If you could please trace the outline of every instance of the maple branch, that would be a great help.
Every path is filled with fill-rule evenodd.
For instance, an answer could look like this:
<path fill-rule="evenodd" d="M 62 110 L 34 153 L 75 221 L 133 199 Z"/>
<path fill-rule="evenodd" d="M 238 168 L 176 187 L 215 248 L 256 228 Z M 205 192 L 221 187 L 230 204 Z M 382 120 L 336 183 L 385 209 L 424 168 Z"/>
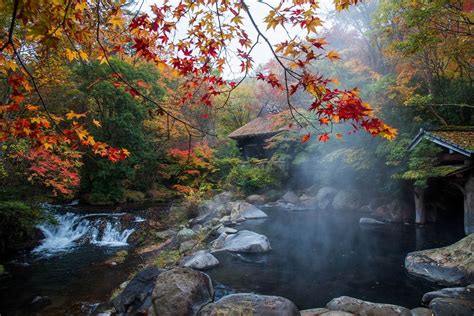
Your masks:
<path fill-rule="evenodd" d="M 9 29 L 8 35 L 8 39 L 6 43 L 4 43 L 0 49 L 0 52 L 4 52 L 3 51 L 8 45 L 13 44 L 13 36 L 16 19 L 18 8 L 19 0 L 15 0 L 14 3 L 13 11 L 12 16 L 12 20 Z"/>
<path fill-rule="evenodd" d="M 35 92 L 36 93 L 45 112 L 55 127 L 60 133 L 66 137 L 67 137 L 59 126 L 54 119 L 48 109 L 46 103 L 43 98 L 40 92 L 36 82 L 35 78 L 32 74 L 27 68 L 13 43 L 12 42 L 12 47 L 14 54 L 17 58 L 20 65 L 26 73 L 30 79 L 33 85 Z"/>
<path fill-rule="evenodd" d="M 273 47 L 273 46 L 269 40 L 262 32 L 259 28 L 250 12 L 249 8 L 245 2 L 245 1 L 241 0 L 241 3 L 250 20 L 256 31 L 264 40 L 266 42 L 272 53 L 275 57 L 277 61 L 280 65 L 286 71 L 296 79 L 297 79 L 302 76 L 284 65 L 280 58 L 276 53 Z"/>
<path fill-rule="evenodd" d="M 211 134 L 207 131 L 200 128 L 192 125 L 184 120 L 172 114 L 168 111 L 160 104 L 139 91 L 139 90 L 125 79 L 115 68 L 110 62 L 107 52 L 100 39 L 100 27 L 101 23 L 100 10 L 101 0 L 98 0 L 96 10 L 97 18 L 96 39 L 100 48 L 103 52 L 106 63 L 119 80 L 132 89 L 145 100 L 157 106 L 160 112 L 168 115 L 172 118 L 181 123 L 185 126 L 185 128 L 189 127 L 200 132 L 204 135 L 208 135 L 210 136 L 217 137 L 217 135 Z"/>

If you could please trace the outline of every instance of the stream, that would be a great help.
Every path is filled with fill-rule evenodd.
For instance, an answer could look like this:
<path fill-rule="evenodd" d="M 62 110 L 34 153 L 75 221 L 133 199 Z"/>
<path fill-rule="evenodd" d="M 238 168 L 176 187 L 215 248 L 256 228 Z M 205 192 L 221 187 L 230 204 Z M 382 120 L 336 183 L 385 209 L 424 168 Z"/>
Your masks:
<path fill-rule="evenodd" d="M 230 292 L 253 292 L 261 294 L 283 296 L 293 301 L 300 309 L 322 307 L 334 297 L 345 295 L 376 302 L 397 304 L 411 308 L 419 305 L 423 294 L 435 288 L 434 284 L 409 276 L 403 267 L 405 255 L 411 251 L 448 245 L 463 237 L 462 221 L 449 224 L 434 224 L 418 227 L 414 225 L 392 224 L 377 226 L 359 226 L 359 215 L 347 212 L 339 213 L 312 211 L 292 211 L 275 208 L 262 208 L 270 217 L 260 220 L 248 220 L 234 228 L 247 229 L 268 236 L 273 250 L 267 254 L 253 255 L 222 252 L 215 255 L 220 261 L 219 267 L 206 271 L 217 284 L 216 295 L 221 296 Z M 110 296 L 112 291 L 128 278 L 140 265 L 140 257 L 129 256 L 123 265 L 111 266 L 103 263 L 121 250 L 129 250 L 128 238 L 144 221 L 139 210 L 124 210 L 82 209 L 75 206 L 50 207 L 57 220 L 57 225 L 46 224 L 39 226 L 45 237 L 41 244 L 31 252 L 19 256 L 5 266 L 11 276 L 0 282 L 0 315 L 31 315 L 31 301 L 38 296 L 47 296 L 52 303 L 40 315 L 88 314 L 94 308 L 94 304 L 106 301 Z"/>
<path fill-rule="evenodd" d="M 44 205 L 54 216 L 56 223 L 47 223 L 38 226 L 44 237 L 40 244 L 29 253 L 20 254 L 5 266 L 10 276 L 1 282 L 0 289 L 0 315 L 31 315 L 35 310 L 31 302 L 37 297 L 47 296 L 51 303 L 41 314 L 49 315 L 86 313 L 94 308 L 96 303 L 107 300 L 112 290 L 120 285 L 136 267 L 138 263 L 128 259 L 124 264 L 112 267 L 103 263 L 120 251 L 129 249 L 128 239 L 144 220 L 141 216 L 122 211 L 111 210 L 106 208 L 94 209 L 79 207 L 75 205 L 62 206 Z"/>

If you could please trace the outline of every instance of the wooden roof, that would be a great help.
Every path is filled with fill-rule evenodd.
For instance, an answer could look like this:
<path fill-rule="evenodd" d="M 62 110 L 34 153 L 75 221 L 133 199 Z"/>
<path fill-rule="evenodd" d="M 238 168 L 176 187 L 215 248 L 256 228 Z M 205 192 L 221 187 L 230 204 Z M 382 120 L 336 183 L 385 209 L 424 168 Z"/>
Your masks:
<path fill-rule="evenodd" d="M 429 130 L 421 129 L 408 147 L 408 150 L 411 150 L 419 144 L 421 140 L 426 139 L 450 150 L 461 154 L 468 157 L 474 157 L 474 127 L 468 126 L 452 126 L 450 127 L 442 127 Z"/>
<path fill-rule="evenodd" d="M 240 139 L 253 137 L 260 136 L 272 136 L 281 132 L 289 130 L 293 130 L 296 128 L 290 128 L 288 122 L 291 118 L 291 114 L 289 110 L 274 114 L 267 114 L 260 116 L 234 131 L 228 135 L 229 138 L 234 139 Z"/>

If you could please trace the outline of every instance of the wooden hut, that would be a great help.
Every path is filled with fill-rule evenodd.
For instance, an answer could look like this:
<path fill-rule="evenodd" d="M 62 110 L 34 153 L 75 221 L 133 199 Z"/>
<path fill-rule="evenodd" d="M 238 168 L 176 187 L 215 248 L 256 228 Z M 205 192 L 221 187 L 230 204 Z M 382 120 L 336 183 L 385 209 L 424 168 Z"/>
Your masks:
<path fill-rule="evenodd" d="M 464 200 L 464 229 L 466 234 L 474 233 L 474 127 L 445 127 L 433 129 L 420 129 L 420 131 L 412 141 L 408 148 L 409 151 L 416 147 L 421 141 L 426 140 L 436 144 L 444 149 L 439 158 L 439 162 L 440 166 L 444 166 L 446 171 L 442 176 L 449 179 L 461 190 Z M 424 198 L 424 190 L 419 188 L 415 188 L 414 193 L 416 217 L 416 222 L 422 224 L 426 222 L 426 210 Z"/>
<path fill-rule="evenodd" d="M 251 121 L 229 134 L 228 137 L 237 141 L 238 146 L 245 158 L 269 158 L 272 153 L 268 150 L 265 149 L 266 140 L 284 131 L 294 130 L 296 128 L 290 128 L 289 124 L 287 123 L 291 115 L 289 110 L 274 114 L 272 113 L 262 115 Z"/>

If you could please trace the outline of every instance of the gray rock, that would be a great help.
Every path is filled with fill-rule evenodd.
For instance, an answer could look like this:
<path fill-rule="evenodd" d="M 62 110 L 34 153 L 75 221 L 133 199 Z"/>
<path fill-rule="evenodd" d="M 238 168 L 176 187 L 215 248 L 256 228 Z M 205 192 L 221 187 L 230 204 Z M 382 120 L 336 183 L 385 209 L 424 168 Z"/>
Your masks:
<path fill-rule="evenodd" d="M 184 228 L 177 233 L 177 238 L 179 242 L 182 242 L 187 241 L 193 238 L 196 234 L 192 229 L 186 228 Z"/>
<path fill-rule="evenodd" d="M 328 303 L 326 307 L 331 310 L 340 311 L 351 313 L 358 315 L 365 316 L 396 316 L 400 315 L 407 316 L 411 316 L 411 311 L 404 307 L 396 305 L 377 303 L 369 302 L 346 296 L 340 296 L 342 297 L 335 298 Z"/>
<path fill-rule="evenodd" d="M 304 189 L 304 193 L 309 196 L 314 197 L 316 197 L 318 193 L 320 188 L 319 185 L 316 184 Z"/>
<path fill-rule="evenodd" d="M 322 210 L 326 210 L 329 209 L 332 204 L 334 197 L 337 193 L 337 190 L 331 187 L 322 187 L 318 192 L 316 196 L 317 204 L 318 208 Z"/>
<path fill-rule="evenodd" d="M 200 316 L 246 316 L 251 315 L 260 316 L 299 316 L 300 313 L 294 303 L 285 298 L 274 296 L 269 296 L 243 293 L 241 294 L 234 294 L 226 296 L 214 303 L 205 306 L 201 311 Z"/>
<path fill-rule="evenodd" d="M 198 251 L 192 255 L 183 259 L 180 264 L 182 266 L 200 270 L 208 269 L 217 266 L 219 263 L 218 259 L 207 251 L 203 250 L 199 250 L 201 251 Z"/>
<path fill-rule="evenodd" d="M 255 219 L 264 218 L 268 217 L 267 214 L 255 206 L 251 204 L 244 201 L 239 201 L 230 203 L 231 207 L 231 213 L 230 217 L 231 221 L 235 221 L 236 222 L 248 219 Z"/>
<path fill-rule="evenodd" d="M 452 298 L 466 300 L 470 301 L 474 301 L 474 290 L 470 289 L 467 287 L 455 287 L 453 288 L 445 288 L 440 290 L 429 292 L 423 295 L 422 302 L 424 305 L 428 305 L 433 299 L 438 298 Z"/>
<path fill-rule="evenodd" d="M 266 200 L 264 196 L 260 195 L 259 195 L 253 194 L 255 195 L 251 195 L 246 198 L 246 202 L 247 202 L 254 205 L 261 205 L 265 204 Z"/>
<path fill-rule="evenodd" d="M 333 209 L 337 210 L 348 211 L 352 211 L 356 210 L 360 208 L 361 204 L 359 196 L 355 192 L 345 191 L 339 191 L 334 197 L 332 204 Z"/>
<path fill-rule="evenodd" d="M 393 222 L 407 222 L 412 220 L 414 212 L 413 207 L 405 202 L 397 199 L 395 199 L 388 203 L 382 204 L 375 208 L 375 210 L 371 215 L 375 217 L 384 221 Z M 377 205 L 377 203 L 371 203 L 371 205 Z"/>
<path fill-rule="evenodd" d="M 220 234 L 224 233 L 229 234 L 234 234 L 238 232 L 236 229 L 229 227 L 222 226 L 216 231 Z"/>
<path fill-rule="evenodd" d="M 419 307 L 411 310 L 411 315 L 414 316 L 432 316 L 433 313 L 432 312 L 430 309 L 421 307 Z"/>
<path fill-rule="evenodd" d="M 317 209 L 318 207 L 318 198 L 316 197 L 308 196 L 308 198 L 302 199 L 301 205 L 307 209 Z"/>
<path fill-rule="evenodd" d="M 384 225 L 385 223 L 372 218 L 363 217 L 359 219 L 359 224 L 364 225 Z"/>
<path fill-rule="evenodd" d="M 52 300 L 47 296 L 38 296 L 34 297 L 29 306 L 28 306 L 30 311 L 38 312 L 39 311 L 52 304 Z"/>
<path fill-rule="evenodd" d="M 449 315 L 458 316 L 470 316 L 474 315 L 474 301 L 470 301 L 458 299 L 450 298 L 434 298 L 429 305 L 435 316 L 445 316 Z"/>
<path fill-rule="evenodd" d="M 151 295 L 155 286 L 156 279 L 161 272 L 157 267 L 148 267 L 140 272 L 129 282 L 125 288 L 112 302 L 112 304 L 117 312 L 124 315 L 133 315 L 146 312 L 151 305 Z"/>
<path fill-rule="evenodd" d="M 218 249 L 225 250 L 233 252 L 247 252 L 251 253 L 266 252 L 271 250 L 270 242 L 266 236 L 258 234 L 254 232 L 246 230 L 243 230 L 231 235 L 223 234 L 217 239 L 222 238 L 218 243 L 214 242 L 213 247 L 214 249 Z"/>
<path fill-rule="evenodd" d="M 169 229 L 167 230 L 158 232 L 154 235 L 158 238 L 162 240 L 165 240 L 175 236 L 176 235 L 176 231 L 172 230 L 173 229 Z"/>
<path fill-rule="evenodd" d="M 228 235 L 224 232 L 223 232 L 212 242 L 211 246 L 211 250 L 214 251 L 219 250 L 223 250 L 225 243 L 225 241 Z"/>
<path fill-rule="evenodd" d="M 199 310 L 205 305 L 212 302 L 214 292 L 210 278 L 204 273 L 188 268 L 184 268 L 178 267 L 160 274 L 156 280 L 156 284 L 152 294 L 152 305 L 148 311 L 148 315 L 156 316 L 171 315 L 189 315 L 191 316 L 198 315 Z"/>
<path fill-rule="evenodd" d="M 342 311 L 332 311 L 328 309 L 324 308 L 316 308 L 312 309 L 304 310 L 300 311 L 301 316 L 349 316 L 354 315 L 354 314 Z"/>
<path fill-rule="evenodd" d="M 188 240 L 180 244 L 179 248 L 179 252 L 182 253 L 188 252 L 188 251 L 192 249 L 197 245 L 197 241 L 192 240 Z"/>
<path fill-rule="evenodd" d="M 407 255 L 405 259 L 405 267 L 409 273 L 444 285 L 466 285 L 474 282 L 474 234 L 471 234 L 452 245 L 445 247 L 420 251 L 412 252 Z"/>
<path fill-rule="evenodd" d="M 300 200 L 296 194 L 292 191 L 288 191 L 282 196 L 282 200 L 283 200 L 288 203 L 294 204 L 296 205 L 300 203 Z"/>

